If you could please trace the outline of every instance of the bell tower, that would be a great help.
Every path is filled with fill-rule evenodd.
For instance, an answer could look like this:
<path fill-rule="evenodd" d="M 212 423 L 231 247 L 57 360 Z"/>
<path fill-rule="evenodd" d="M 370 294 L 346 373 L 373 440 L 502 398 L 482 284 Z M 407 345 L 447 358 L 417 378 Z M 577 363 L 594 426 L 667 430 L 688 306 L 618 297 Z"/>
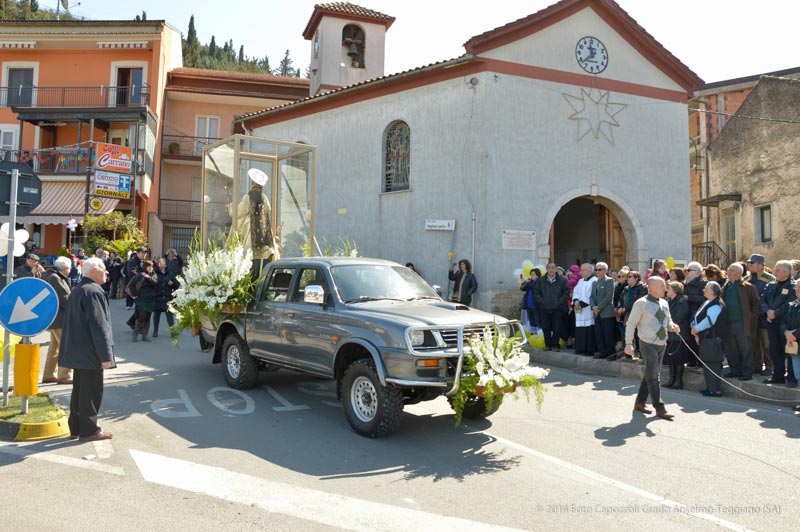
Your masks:
<path fill-rule="evenodd" d="M 303 33 L 305 39 L 311 41 L 311 62 L 310 95 L 312 96 L 349 85 L 384 76 L 385 42 L 385 34 L 396 18 L 346 2 L 333 3 L 317 4 Z"/>

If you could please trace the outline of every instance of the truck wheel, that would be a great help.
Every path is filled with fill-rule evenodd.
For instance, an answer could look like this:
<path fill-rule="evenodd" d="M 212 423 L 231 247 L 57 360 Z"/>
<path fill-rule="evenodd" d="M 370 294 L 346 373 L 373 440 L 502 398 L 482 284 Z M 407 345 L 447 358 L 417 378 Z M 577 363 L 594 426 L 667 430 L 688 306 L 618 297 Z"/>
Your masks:
<path fill-rule="evenodd" d="M 234 333 L 227 336 L 223 344 L 222 353 L 222 364 L 224 375 L 224 379 L 229 386 L 236 389 L 252 388 L 256 383 L 258 375 L 258 366 L 255 360 L 250 355 L 248 345 L 236 334 Z"/>
<path fill-rule="evenodd" d="M 387 436 L 397 428 L 403 408 L 403 399 L 401 391 L 394 387 L 382 386 L 372 359 L 360 359 L 353 362 L 347 369 L 342 380 L 342 399 L 346 417 L 354 431 L 361 435 L 372 438 Z"/>
<path fill-rule="evenodd" d="M 491 408 L 487 410 L 487 403 L 485 398 L 470 395 L 467 399 L 462 412 L 462 417 L 465 419 L 480 419 L 488 417 L 495 413 L 500 407 L 503 401 L 503 395 L 498 395 L 494 397 Z M 449 397 L 448 400 L 452 408 L 452 401 Z"/>

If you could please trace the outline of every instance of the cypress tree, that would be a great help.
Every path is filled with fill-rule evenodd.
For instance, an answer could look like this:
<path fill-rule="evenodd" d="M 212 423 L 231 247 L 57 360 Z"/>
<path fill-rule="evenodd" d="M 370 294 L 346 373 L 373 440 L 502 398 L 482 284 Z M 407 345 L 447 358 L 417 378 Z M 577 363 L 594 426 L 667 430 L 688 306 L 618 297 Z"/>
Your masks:
<path fill-rule="evenodd" d="M 198 40 L 194 20 L 193 14 L 190 19 L 186 43 L 184 50 L 184 66 L 191 67 L 199 67 L 200 61 L 200 44 Z"/>

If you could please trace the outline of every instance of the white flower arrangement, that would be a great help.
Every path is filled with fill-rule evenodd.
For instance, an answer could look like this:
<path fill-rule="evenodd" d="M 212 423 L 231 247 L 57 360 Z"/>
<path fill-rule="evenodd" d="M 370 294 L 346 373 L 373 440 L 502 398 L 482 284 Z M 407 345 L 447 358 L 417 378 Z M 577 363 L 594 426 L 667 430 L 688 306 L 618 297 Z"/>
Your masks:
<path fill-rule="evenodd" d="M 169 311 L 174 314 L 176 322 L 172 331 L 175 338 L 183 328 L 199 328 L 201 316 L 206 316 L 213 320 L 218 318 L 227 304 L 236 307 L 245 306 L 252 298 L 253 283 L 251 278 L 252 260 L 252 250 L 244 248 L 240 238 L 234 233 L 225 242 L 223 246 L 212 246 L 205 252 L 195 246 L 190 253 L 183 270 L 183 275 L 177 278 L 181 287 L 174 292 L 174 298 L 169 304 Z"/>
<path fill-rule="evenodd" d="M 492 409 L 496 397 L 520 387 L 529 401 L 531 390 L 535 395 L 537 409 L 540 409 L 544 398 L 544 388 L 540 381 L 550 373 L 548 369 L 529 365 L 530 361 L 529 353 L 524 351 L 516 338 L 507 336 L 497 325 L 485 328 L 482 335 L 474 335 L 469 340 L 469 348 L 465 353 L 461 381 L 458 389 L 451 398 L 452 405 L 456 415 L 456 425 L 460 424 L 464 407 L 468 401 L 480 396 L 484 398 L 487 411 Z"/>

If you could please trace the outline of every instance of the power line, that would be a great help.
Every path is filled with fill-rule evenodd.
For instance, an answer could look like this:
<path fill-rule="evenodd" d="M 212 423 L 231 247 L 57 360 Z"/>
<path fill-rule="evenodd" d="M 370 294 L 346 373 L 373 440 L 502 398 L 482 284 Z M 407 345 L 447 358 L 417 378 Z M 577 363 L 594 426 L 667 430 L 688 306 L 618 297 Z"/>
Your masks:
<path fill-rule="evenodd" d="M 716 111 L 707 110 L 699 109 L 694 110 L 700 113 L 704 113 L 721 116 L 725 116 L 731 118 L 739 118 L 751 120 L 770 122 L 780 123 L 795 124 L 800 124 L 800 120 L 793 120 L 773 118 L 756 117 L 747 115 L 733 114 Z"/>

